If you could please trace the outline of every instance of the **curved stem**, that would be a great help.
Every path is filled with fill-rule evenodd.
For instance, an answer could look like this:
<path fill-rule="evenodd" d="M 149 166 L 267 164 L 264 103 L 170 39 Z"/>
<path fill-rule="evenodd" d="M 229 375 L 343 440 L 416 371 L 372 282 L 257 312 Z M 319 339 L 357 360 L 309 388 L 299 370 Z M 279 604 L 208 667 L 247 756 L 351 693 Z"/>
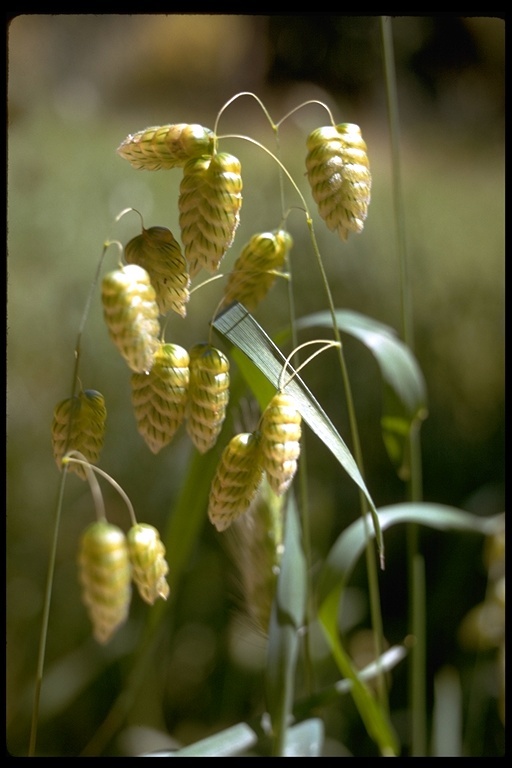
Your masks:
<path fill-rule="evenodd" d="M 312 104 L 316 104 L 321 106 L 328 112 L 331 123 L 334 127 L 335 123 L 332 112 L 326 104 L 319 100 L 312 99 L 304 102 L 291 110 L 275 125 L 278 127 L 287 119 L 296 112 L 304 107 Z"/>
<path fill-rule="evenodd" d="M 288 356 L 285 361 L 279 380 L 278 387 L 279 391 L 283 390 L 303 368 L 317 356 L 328 349 L 338 345 L 338 342 L 331 340 L 316 339 L 305 342 L 294 348 L 292 352 Z M 292 357 L 302 349 L 313 344 L 323 344 L 323 346 L 312 354 L 296 368 L 287 381 L 283 383 L 283 379 L 287 368 L 290 363 Z"/>
<path fill-rule="evenodd" d="M 266 147 L 258 141 L 249 136 L 238 134 L 225 134 L 218 137 L 218 140 L 225 139 L 240 139 L 246 141 L 255 145 L 266 152 L 279 166 L 289 180 L 300 199 L 304 210 L 308 216 L 308 208 L 304 197 L 300 189 L 291 175 L 279 158 Z"/>
<path fill-rule="evenodd" d="M 65 464 L 71 462 L 79 464 L 85 467 L 89 479 L 89 473 L 93 473 L 96 472 L 109 482 L 121 496 L 125 502 L 128 509 L 132 524 L 132 525 L 136 525 L 137 521 L 132 503 L 126 493 L 122 488 L 108 473 L 96 466 L 91 464 L 84 458 L 75 458 L 72 454 L 81 456 L 78 451 L 71 451 L 62 459 L 62 463 Z M 94 485 L 91 482 L 91 491 Z M 95 486 L 97 482 L 94 477 Z"/>

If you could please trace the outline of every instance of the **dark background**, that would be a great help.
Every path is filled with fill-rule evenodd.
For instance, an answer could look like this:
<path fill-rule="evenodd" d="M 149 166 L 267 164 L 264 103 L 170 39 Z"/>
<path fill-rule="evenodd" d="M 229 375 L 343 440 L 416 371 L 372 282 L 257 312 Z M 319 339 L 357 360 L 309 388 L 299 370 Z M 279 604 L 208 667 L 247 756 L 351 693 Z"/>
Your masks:
<path fill-rule="evenodd" d="M 212 128 L 219 108 L 238 91 L 255 91 L 275 121 L 306 99 L 327 102 L 338 122 L 358 122 L 367 141 L 373 177 L 372 202 L 364 232 L 342 244 L 318 222 L 315 226 L 337 307 L 356 310 L 400 329 L 400 307 L 380 19 L 373 16 L 311 15 L 33 15 L 16 16 L 8 26 L 8 130 L 7 713 L 8 747 L 13 754 L 25 754 L 42 602 L 59 476 L 51 453 L 50 426 L 54 404 L 69 394 L 77 329 L 104 241 L 136 235 L 138 220 L 132 214 L 115 225 L 114 218 L 127 205 L 140 209 L 147 225 L 177 226 L 178 175 L 136 172 L 114 152 L 125 136 L 150 125 L 194 121 Z M 424 498 L 490 516 L 504 509 L 504 20 L 494 17 L 429 16 L 404 16 L 393 19 L 408 252 L 415 318 L 415 351 L 428 383 L 429 417 L 423 427 Z M 181 593 L 176 597 L 161 669 L 152 671 L 130 718 L 132 728 L 145 726 L 187 743 L 260 710 L 260 648 L 253 636 L 241 659 L 233 652 L 237 630 L 231 562 L 207 525 Z M 40 749 L 48 755 L 78 755 L 108 710 L 113 693 L 122 685 L 133 630 L 111 654 L 93 646 L 76 581 L 76 542 L 93 513 L 87 489 L 76 481 L 69 489 L 62 521 L 49 639 Z M 83 348 L 84 386 L 101 389 L 109 406 L 109 429 L 101 461 L 149 521 L 163 529 L 191 450 L 183 434 L 155 460 L 135 430 L 124 366 L 107 337 L 97 297 L 92 305 Z M 474 658 L 458 646 L 457 627 L 468 609 L 484 597 L 486 585 L 481 539 L 424 532 L 428 591 L 429 675 L 446 663 L 474 671 Z M 358 412 L 369 485 L 377 506 L 404 500 L 404 490 L 386 457 L 379 432 L 380 386 L 375 363 L 357 343 L 347 339 L 346 350 Z M 310 451 L 313 545 L 318 564 L 342 528 L 357 517 L 357 495 L 332 459 L 321 451 Z M 259 229 L 277 226 L 280 208 L 273 170 L 246 142 L 225 139 L 225 148 L 241 158 L 244 171 L 244 203 L 236 242 L 226 260 L 226 272 L 240 245 Z M 386 637 L 399 643 L 407 631 L 404 538 L 399 530 L 390 533 L 383 601 Z M 321 107 L 309 106 L 296 113 L 280 129 L 284 161 L 304 191 L 305 137 L 327 119 Z M 272 147 L 273 135 L 255 100 L 241 96 L 223 113 L 218 132 L 249 134 Z M 306 380 L 343 435 L 349 435 L 341 390 L 321 358 L 307 370 Z M 213 287 L 172 332 L 185 347 L 203 339 L 218 298 Z M 311 269 L 300 261 L 294 272 L 298 315 L 326 308 L 323 292 Z M 489 704 L 468 747 L 478 754 L 497 754 L 501 750 L 501 728 Z M 327 720 L 333 754 L 339 754 L 343 742 L 358 755 L 357 717 L 344 711 Z M 277 289 L 257 313 L 270 334 L 287 322 Z M 114 754 L 140 754 L 143 742 L 128 729 L 107 748 Z M 299 214 L 289 219 L 298 260 L 309 250 L 308 233 Z M 403 705 L 403 687 L 397 674 L 397 712 Z M 363 596 L 364 572 L 353 577 Z M 142 607 L 132 621 L 144 621 Z M 195 648 L 193 665 L 185 650 Z"/>

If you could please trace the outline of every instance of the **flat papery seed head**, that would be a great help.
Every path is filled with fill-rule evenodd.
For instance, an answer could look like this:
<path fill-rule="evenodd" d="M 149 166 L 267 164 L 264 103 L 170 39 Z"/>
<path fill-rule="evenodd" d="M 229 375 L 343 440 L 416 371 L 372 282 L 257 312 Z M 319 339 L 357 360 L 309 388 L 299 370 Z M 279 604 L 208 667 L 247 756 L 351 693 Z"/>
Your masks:
<path fill-rule="evenodd" d="M 261 443 L 262 463 L 272 490 L 279 496 L 286 492 L 290 486 L 296 473 L 300 451 L 301 425 L 302 418 L 297 408 L 294 398 L 284 393 L 277 393 L 272 399 L 263 413 L 260 427 L 261 435 Z"/>
<path fill-rule="evenodd" d="M 104 442 L 106 420 L 107 412 L 103 395 L 95 390 L 83 390 L 78 395 L 65 399 L 58 403 L 54 410 L 52 425 L 52 444 L 54 457 L 58 467 L 62 470 L 62 459 L 66 453 L 73 450 L 81 453 L 90 464 L 97 464 Z M 74 472 L 82 479 L 86 480 L 86 469 L 81 465 L 71 462 L 67 465 L 68 471 Z"/>
<path fill-rule="evenodd" d="M 211 485 L 209 498 L 208 513 L 209 519 L 219 532 L 229 527 L 233 521 L 246 512 L 254 498 L 263 476 L 263 471 L 260 459 L 259 435 L 255 433 L 241 433 L 232 438 L 223 452 Z"/>
<path fill-rule="evenodd" d="M 85 530 L 80 539 L 78 559 L 79 567 L 79 577 L 82 588 L 82 598 L 92 624 L 94 637 L 99 643 L 106 643 L 128 616 L 131 594 L 131 569 L 126 538 L 121 529 L 104 521 L 93 523 Z"/>
<path fill-rule="evenodd" d="M 156 170 L 166 170 L 184 166 L 188 159 L 202 155 L 211 155 L 214 147 L 214 135 L 211 130 L 198 124 L 179 123 L 160 126 L 150 127 L 129 135 L 120 145 L 117 150 L 118 154 L 129 162 L 135 169 Z"/>
<path fill-rule="evenodd" d="M 189 161 L 184 168 L 178 203 L 181 236 L 189 266 L 189 272 L 192 278 L 202 267 L 212 274 L 217 271 L 221 261 L 233 241 L 239 222 L 239 213 L 242 202 L 242 180 L 240 163 L 236 157 L 227 153 L 219 153 L 209 157 L 202 157 Z"/>
<path fill-rule="evenodd" d="M 229 361 L 225 354 L 208 343 L 201 343 L 193 346 L 190 351 L 190 378 L 187 408 L 187 432 L 198 451 L 204 453 L 214 446 L 225 419 L 227 406 L 229 399 L 230 368 Z"/>
<path fill-rule="evenodd" d="M 186 317 L 186 306 L 190 297 L 190 277 L 188 271 L 187 262 L 180 245 L 170 230 L 160 226 L 155 226 L 148 229 L 143 229 L 142 233 L 129 241 L 125 247 L 125 258 L 128 264 L 137 264 L 148 272 L 152 286 L 155 291 L 155 296 L 160 314 L 164 315 L 171 310 L 183 317 Z"/>
<path fill-rule="evenodd" d="M 151 369 L 154 354 L 159 344 L 160 325 L 158 319 L 159 312 L 156 300 L 156 294 L 147 271 L 137 264 L 128 264 L 104 276 L 102 284 L 102 298 L 104 318 L 111 338 L 133 372 L 145 372 Z"/>
<path fill-rule="evenodd" d="M 350 232 L 360 233 L 364 227 L 371 196 L 371 176 L 366 144 L 363 140 L 359 126 L 351 123 L 344 123 L 337 126 L 328 126 L 316 129 L 308 136 L 306 162 L 307 174 L 313 197 L 318 207 L 319 214 L 331 231 L 336 231 L 342 240 L 346 240 Z"/>
<path fill-rule="evenodd" d="M 152 367 L 149 373 L 133 373 L 131 378 L 132 400 L 138 430 L 152 452 L 156 454 L 164 447 L 170 443 L 184 419 L 188 395 L 190 374 L 189 367 L 189 353 L 177 344 L 162 343 L 155 353 Z"/>
<path fill-rule="evenodd" d="M 276 280 L 276 272 L 282 268 L 293 243 L 291 235 L 283 229 L 272 232 L 265 232 L 253 235 L 249 241 L 242 250 L 230 274 L 224 293 L 223 306 L 235 301 L 240 301 L 249 311 L 253 312 L 266 295 Z"/>
<path fill-rule="evenodd" d="M 133 580 L 137 587 L 140 595 L 143 600 L 152 606 L 159 597 L 166 600 L 169 594 L 169 586 L 165 577 L 169 570 L 165 555 L 165 548 L 160 538 L 158 530 L 149 524 L 137 524 L 130 529 L 127 536 L 130 561 L 133 569 Z"/>

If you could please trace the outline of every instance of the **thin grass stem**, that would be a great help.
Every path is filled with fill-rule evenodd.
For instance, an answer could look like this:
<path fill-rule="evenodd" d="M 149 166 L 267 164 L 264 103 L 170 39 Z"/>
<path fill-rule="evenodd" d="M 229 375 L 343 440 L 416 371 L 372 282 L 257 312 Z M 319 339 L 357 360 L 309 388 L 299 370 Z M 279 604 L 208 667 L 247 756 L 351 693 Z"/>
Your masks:
<path fill-rule="evenodd" d="M 308 223 L 314 250 L 327 298 L 328 305 L 332 320 L 332 325 L 344 388 L 354 453 L 354 457 L 362 477 L 364 478 L 364 471 L 363 458 L 355 408 L 349 376 L 344 355 L 341 337 L 336 320 L 336 312 L 330 287 L 316 239 L 312 218 L 308 216 Z M 375 561 L 374 542 L 368 531 L 366 553 L 366 558 L 373 632 L 376 658 L 380 658 L 383 651 L 383 626 L 380 602 L 380 595 Z M 379 673 L 377 681 L 379 696 L 382 705 L 388 708 L 388 698 L 384 675 Z M 359 496 L 362 519 L 366 521 L 368 506 L 364 493 L 359 489 Z M 383 548 L 380 553 L 380 564 L 384 568 L 384 553 Z M 374 520 L 377 532 L 379 522 Z"/>
<path fill-rule="evenodd" d="M 406 238 L 404 197 L 402 184 L 399 116 L 392 30 L 392 20 L 388 17 L 381 17 L 381 26 L 391 148 L 394 214 L 400 281 L 402 338 L 413 353 L 414 351 L 412 295 L 408 266 Z M 426 727 L 425 679 L 426 675 L 425 624 L 425 599 L 422 570 L 420 566 L 419 545 L 419 531 L 416 525 L 409 525 L 407 533 L 407 548 L 410 628 L 416 640 L 410 658 L 410 678 L 409 693 L 412 731 L 411 756 L 424 756 L 427 742 Z M 422 462 L 419 429 L 413 428 L 408 437 L 407 451 L 409 456 L 410 468 L 407 491 L 409 501 L 420 501 L 422 497 Z"/>

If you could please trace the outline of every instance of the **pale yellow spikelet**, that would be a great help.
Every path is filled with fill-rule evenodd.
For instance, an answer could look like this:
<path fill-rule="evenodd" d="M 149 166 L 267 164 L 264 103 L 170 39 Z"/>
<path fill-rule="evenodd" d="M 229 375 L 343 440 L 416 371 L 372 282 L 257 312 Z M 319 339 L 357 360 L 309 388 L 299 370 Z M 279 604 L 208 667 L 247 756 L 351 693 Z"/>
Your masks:
<path fill-rule="evenodd" d="M 129 531 L 127 536 L 130 562 L 132 566 L 132 576 L 141 597 L 145 601 L 152 606 L 159 597 L 166 600 L 169 594 L 169 586 L 165 577 L 169 570 L 165 555 L 165 547 L 160 538 L 158 530 L 149 524 L 135 524 Z"/>
<path fill-rule="evenodd" d="M 246 511 L 253 500 L 263 475 L 260 459 L 259 436 L 254 433 L 241 433 L 233 437 L 224 450 L 212 482 L 209 495 L 208 514 L 210 520 L 219 532 L 229 527 L 231 523 Z"/>
<path fill-rule="evenodd" d="M 145 372 L 151 369 L 154 354 L 159 344 L 160 326 L 158 320 L 159 314 L 155 291 L 151 283 L 148 271 L 135 264 L 128 264 L 105 275 L 102 284 L 102 298 L 104 317 L 110 336 L 133 372 Z"/>
<path fill-rule="evenodd" d="M 318 207 L 319 214 L 331 231 L 336 231 L 342 240 L 346 240 L 350 232 L 358 233 L 362 231 L 367 217 L 371 188 L 371 176 L 366 144 L 363 140 L 359 126 L 351 123 L 344 123 L 339 125 L 322 127 L 315 130 L 308 136 L 306 164 L 307 173 L 313 197 Z"/>
<path fill-rule="evenodd" d="M 164 227 L 155 226 L 148 229 L 143 228 L 142 233 L 129 241 L 125 247 L 125 259 L 130 264 L 137 264 L 148 272 L 152 286 L 155 290 L 156 300 L 160 314 L 164 315 L 171 310 L 183 317 L 186 317 L 186 306 L 189 300 L 190 277 L 188 273 L 187 262 L 179 244 L 170 230 Z"/>
<path fill-rule="evenodd" d="M 301 416 L 296 406 L 294 398 L 279 391 L 272 399 L 264 411 L 260 425 L 262 461 L 270 486 L 277 495 L 282 495 L 289 488 L 296 472 L 300 449 L 301 427 Z"/>
<path fill-rule="evenodd" d="M 100 392 L 93 390 L 83 390 L 78 395 L 63 400 L 55 407 L 53 416 L 52 429 L 52 439 L 53 453 L 58 467 L 62 470 L 62 459 L 67 452 L 72 450 L 80 452 L 91 465 L 97 463 L 103 446 L 107 413 L 104 399 Z M 67 466 L 69 471 L 75 472 L 82 479 L 86 480 L 86 474 L 84 466 L 70 462 Z"/>
<path fill-rule="evenodd" d="M 206 342 L 195 345 L 190 351 L 190 378 L 187 408 L 187 418 L 186 425 L 189 436 L 199 452 L 204 453 L 213 447 L 224 423 L 229 396 L 229 360 L 221 351 Z"/>
<path fill-rule="evenodd" d="M 223 306 L 237 300 L 252 312 L 265 297 L 275 281 L 277 272 L 282 268 L 293 243 L 292 236 L 286 231 L 280 229 L 272 232 L 265 232 L 253 235 L 249 241 L 244 247 L 235 263 L 224 292 Z"/>
<path fill-rule="evenodd" d="M 138 430 L 153 453 L 157 453 L 171 441 L 184 418 L 189 386 L 189 355 L 185 349 L 176 344 L 162 343 L 155 353 L 150 373 L 133 373 L 131 379 L 132 399 Z"/>
<path fill-rule="evenodd" d="M 202 157 L 188 161 L 184 167 L 178 204 L 181 236 L 189 266 L 189 272 L 192 278 L 202 267 L 212 274 L 218 270 L 221 261 L 233 241 L 239 222 L 239 213 L 242 202 L 242 180 L 240 163 L 236 157 L 227 153 L 219 153 L 209 157 Z"/>
<path fill-rule="evenodd" d="M 190 158 L 213 153 L 214 135 L 212 131 L 198 124 L 190 124 L 180 123 L 150 127 L 129 135 L 117 149 L 118 154 L 123 158 L 129 161 L 134 168 L 148 170 L 171 169 L 183 166 Z"/>
<path fill-rule="evenodd" d="M 82 599 L 86 607 L 93 626 L 93 633 L 96 640 L 101 643 L 106 643 L 127 617 L 131 598 L 131 569 L 126 538 L 121 529 L 104 521 L 91 523 L 81 536 L 78 556 L 80 581 L 82 586 Z"/>

